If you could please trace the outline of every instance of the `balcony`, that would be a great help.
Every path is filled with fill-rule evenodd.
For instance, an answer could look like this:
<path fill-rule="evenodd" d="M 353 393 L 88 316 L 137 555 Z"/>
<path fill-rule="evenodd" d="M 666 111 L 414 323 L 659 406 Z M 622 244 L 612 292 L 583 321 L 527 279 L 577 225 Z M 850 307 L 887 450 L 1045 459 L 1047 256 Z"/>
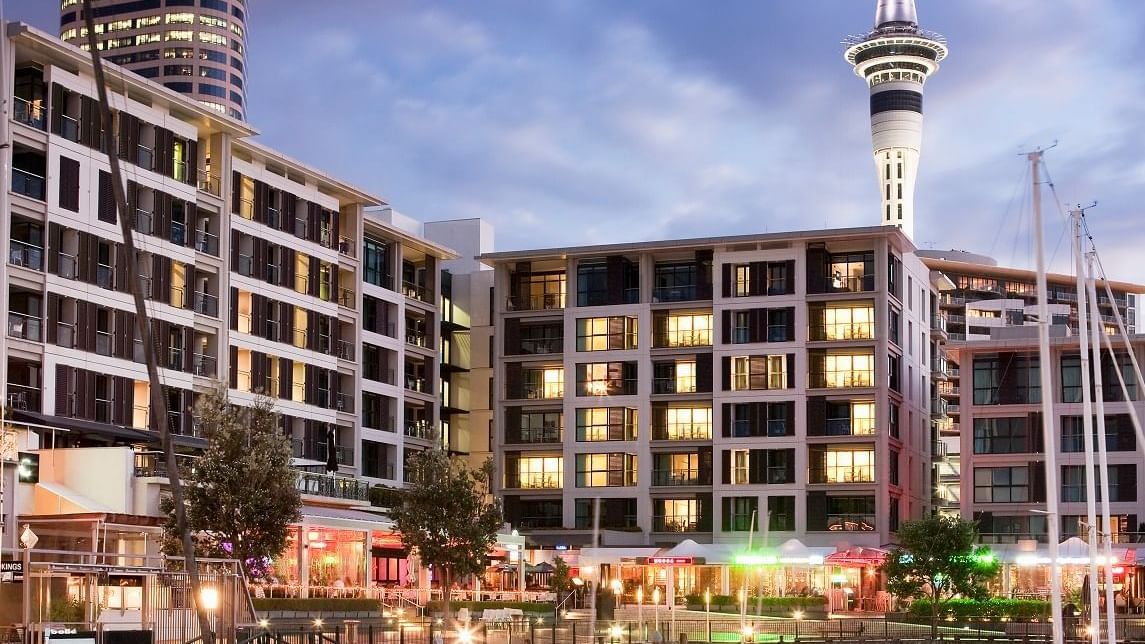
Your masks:
<path fill-rule="evenodd" d="M 700 532 L 699 519 L 690 517 L 663 516 L 655 515 L 653 518 L 652 532 L 681 533 Z"/>
<path fill-rule="evenodd" d="M 46 130 L 46 121 L 47 111 L 44 107 L 41 101 L 33 102 L 23 98 L 16 96 L 14 100 L 13 120 L 15 121 L 42 131 Z"/>
<path fill-rule="evenodd" d="M 238 257 L 238 261 L 237 272 L 241 275 L 249 277 L 254 277 L 253 264 L 253 256 L 240 253 Z"/>
<path fill-rule="evenodd" d="M 163 454 L 156 452 L 139 452 L 134 455 L 134 464 L 133 475 L 138 478 L 169 478 L 168 468 Z M 197 458 L 198 457 L 180 455 L 176 456 L 180 474 L 184 475 L 194 468 Z"/>
<path fill-rule="evenodd" d="M 10 244 L 9 263 L 14 266 L 19 266 L 38 271 L 43 271 L 43 265 L 44 249 L 16 239 L 11 239 Z"/>
<path fill-rule="evenodd" d="M 522 428 L 514 435 L 510 433 L 506 437 L 506 444 L 546 444 L 561 443 L 563 439 L 563 431 L 561 426 L 553 424 L 536 427 Z"/>
<path fill-rule="evenodd" d="M 61 252 L 57 254 L 58 273 L 61 278 L 68 279 L 75 279 L 76 275 L 77 257 Z"/>
<path fill-rule="evenodd" d="M 336 348 L 336 354 L 338 359 L 349 361 L 355 361 L 354 343 L 346 340 L 338 340 Z"/>
<path fill-rule="evenodd" d="M 529 339 L 521 339 L 520 344 L 520 355 L 541 355 L 563 353 L 563 338 L 531 338 Z"/>
<path fill-rule="evenodd" d="M 874 484 L 874 468 L 870 466 L 863 466 L 859 467 L 813 467 L 808 470 L 808 484 Z"/>
<path fill-rule="evenodd" d="M 44 177 L 22 169 L 14 167 L 12 171 L 12 181 L 11 192 L 18 194 L 40 201 L 45 201 L 46 189 L 46 182 Z"/>
<path fill-rule="evenodd" d="M 154 152 L 152 148 L 140 143 L 137 146 L 135 158 L 136 162 L 135 164 L 141 168 L 148 170 L 154 170 Z"/>
<path fill-rule="evenodd" d="M 58 321 L 56 332 L 57 340 L 56 345 L 67 348 L 75 348 L 75 334 L 76 328 L 74 324 Z"/>
<path fill-rule="evenodd" d="M 343 307 L 352 309 L 356 309 L 356 294 L 354 290 L 345 288 L 339 289 L 338 300 L 338 304 Z"/>
<path fill-rule="evenodd" d="M 350 237 L 340 236 L 338 243 L 338 253 L 349 257 L 355 257 L 355 245 Z"/>
<path fill-rule="evenodd" d="M 365 502 L 369 499 L 368 491 L 369 487 L 368 483 L 351 478 L 303 472 L 297 478 L 297 488 L 300 493 L 310 495 Z"/>
<path fill-rule="evenodd" d="M 195 249 L 199 252 L 213 256 L 218 257 L 219 253 L 219 238 L 215 235 L 201 230 L 196 232 L 195 243 Z"/>
<path fill-rule="evenodd" d="M 335 409 L 340 412 L 350 413 L 354 413 L 354 397 L 352 394 L 338 393 L 335 398 Z"/>
<path fill-rule="evenodd" d="M 577 396 L 596 397 L 630 395 L 637 395 L 638 381 L 632 377 L 627 379 L 591 380 L 577 383 Z"/>
<path fill-rule="evenodd" d="M 133 218 L 133 230 L 138 233 L 145 235 L 153 235 L 153 212 L 140 208 L 136 208 Z"/>
<path fill-rule="evenodd" d="M 552 473 L 548 472 L 528 472 L 519 474 L 515 481 L 511 480 L 507 481 L 506 487 L 512 489 L 560 489 L 563 487 L 562 476 L 559 472 Z"/>
<path fill-rule="evenodd" d="M 860 514 L 843 514 L 829 513 L 826 518 L 827 530 L 832 532 L 841 531 L 875 531 L 876 519 L 874 515 Z"/>
<path fill-rule="evenodd" d="M 61 136 L 73 142 L 78 142 L 79 138 L 80 124 L 78 119 L 67 114 L 60 114 L 61 128 Z"/>
<path fill-rule="evenodd" d="M 653 289 L 653 302 L 656 303 L 691 301 L 697 299 L 697 287 L 694 285 L 679 285 L 670 287 L 657 287 Z"/>
<path fill-rule="evenodd" d="M 653 394 L 684 394 L 697 392 L 696 379 L 694 376 L 686 378 L 675 377 L 655 378 L 653 381 Z"/>
<path fill-rule="evenodd" d="M 834 276 L 826 278 L 824 286 L 826 293 L 867 292 L 871 292 L 875 290 L 875 279 L 873 274 L 869 275 L 842 276 L 837 274 Z"/>
<path fill-rule="evenodd" d="M 193 310 L 198 313 L 212 317 L 218 317 L 219 300 L 216 296 L 206 293 L 196 291 L 193 295 Z"/>
<path fill-rule="evenodd" d="M 430 345 L 430 338 L 425 332 L 412 330 L 407 328 L 405 342 L 410 345 L 424 348 L 428 348 Z"/>
<path fill-rule="evenodd" d="M 947 333 L 947 327 L 948 321 L 946 316 L 938 314 L 931 315 L 931 327 L 933 332 L 944 335 Z"/>
<path fill-rule="evenodd" d="M 676 423 L 665 427 L 654 427 L 653 430 L 652 440 L 659 440 L 686 441 L 695 440 L 712 440 L 712 428 L 710 424 L 706 423 Z"/>
<path fill-rule="evenodd" d="M 558 399 L 563 397 L 564 393 L 562 384 L 556 383 L 541 384 L 537 383 L 526 383 L 523 387 L 522 393 L 524 399 L 535 400 Z"/>
<path fill-rule="evenodd" d="M 8 406 L 13 409 L 27 410 L 39 412 L 41 408 L 41 390 L 35 387 L 9 382 L 7 385 L 8 390 L 7 399 Z"/>
<path fill-rule="evenodd" d="M 265 214 L 265 223 L 272 228 L 276 229 L 276 230 L 280 228 L 280 212 L 278 208 L 270 206 L 267 206 Z"/>
<path fill-rule="evenodd" d="M 507 299 L 507 310 L 512 311 L 560 310 L 564 308 L 564 302 L 565 296 L 561 294 L 552 293 L 550 294 L 532 295 L 524 297 L 512 296 Z"/>
<path fill-rule="evenodd" d="M 432 303 L 429 299 L 428 289 L 424 285 L 402 280 L 402 293 L 408 298 L 415 299 L 423 302 Z"/>
<path fill-rule="evenodd" d="M 204 377 L 215 377 L 217 373 L 217 362 L 216 357 L 200 353 L 195 353 L 193 356 L 193 371 L 194 375 Z"/>
<path fill-rule="evenodd" d="M 689 486 L 710 485 L 711 481 L 702 479 L 698 469 L 671 469 L 667 470 L 653 470 L 652 475 L 652 486 L 659 486 L 674 487 L 677 486 Z"/>
<path fill-rule="evenodd" d="M 433 426 L 426 421 L 422 420 L 408 420 L 405 422 L 404 433 L 405 436 L 424 440 L 433 440 L 435 432 Z"/>
<path fill-rule="evenodd" d="M 405 374 L 404 385 L 407 390 L 420 393 L 429 393 L 427 380 L 423 377 L 419 377 L 411 374 Z"/>
<path fill-rule="evenodd" d="M 114 289 L 114 267 L 106 264 L 97 264 L 96 279 L 96 285 L 102 288 L 109 289 Z"/>
<path fill-rule="evenodd" d="M 825 435 L 830 436 L 871 436 L 875 433 L 873 427 L 870 426 L 874 421 L 869 419 L 862 423 L 853 422 L 851 418 L 830 418 L 826 419 Z"/>
<path fill-rule="evenodd" d="M 95 333 L 95 352 L 100 355 L 109 356 L 112 354 L 113 340 L 112 334 L 110 332 L 97 330 Z"/>
<path fill-rule="evenodd" d="M 197 186 L 199 190 L 215 196 L 221 196 L 221 182 L 219 177 L 209 173 L 202 168 L 197 171 Z"/>
<path fill-rule="evenodd" d="M 10 310 L 8 318 L 8 336 L 12 338 L 38 342 L 42 339 L 42 326 L 43 322 L 41 318 L 32 316 Z"/>
<path fill-rule="evenodd" d="M 658 335 L 654 339 L 653 348 L 676 348 L 709 347 L 713 344 L 711 329 L 696 329 L 692 330 L 683 330 L 670 332 Z"/>

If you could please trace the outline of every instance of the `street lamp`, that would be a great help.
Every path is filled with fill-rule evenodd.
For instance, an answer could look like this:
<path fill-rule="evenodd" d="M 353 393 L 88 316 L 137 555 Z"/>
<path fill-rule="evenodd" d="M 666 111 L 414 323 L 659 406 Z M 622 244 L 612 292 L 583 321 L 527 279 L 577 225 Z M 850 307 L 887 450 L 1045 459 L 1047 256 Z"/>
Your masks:
<path fill-rule="evenodd" d="M 645 637 L 642 613 L 643 595 L 643 579 L 641 585 L 636 588 L 636 597 L 638 608 L 638 628 L 641 639 L 645 639 Z"/>
<path fill-rule="evenodd" d="M 659 614 L 658 607 L 660 600 L 660 590 L 658 586 L 656 586 L 653 591 L 652 598 L 652 602 L 654 607 L 655 619 L 655 629 L 658 634 L 659 631 Z"/>
<path fill-rule="evenodd" d="M 710 588 L 706 588 L 704 593 L 706 633 L 707 638 L 706 641 L 710 643 L 711 641 L 710 609 L 711 595 Z"/>
<path fill-rule="evenodd" d="M 213 634 L 216 630 L 216 616 L 215 612 L 218 608 L 219 604 L 219 594 L 216 588 L 207 586 L 200 589 L 199 599 L 202 607 L 209 615 L 210 628 Z"/>

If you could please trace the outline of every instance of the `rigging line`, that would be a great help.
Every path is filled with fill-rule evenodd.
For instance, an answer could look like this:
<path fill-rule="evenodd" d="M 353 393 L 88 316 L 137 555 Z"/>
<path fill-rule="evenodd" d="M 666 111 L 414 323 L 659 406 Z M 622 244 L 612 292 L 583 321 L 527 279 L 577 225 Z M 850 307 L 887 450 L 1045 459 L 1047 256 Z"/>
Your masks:
<path fill-rule="evenodd" d="M 1029 183 L 1027 179 L 1030 171 L 1030 167 L 1028 163 L 1022 164 L 1023 170 L 1020 181 L 1016 184 L 1005 209 L 1002 220 L 1004 222 L 1009 220 L 1011 209 L 1020 192 L 1022 193 L 1023 203 L 1025 198 L 1024 189 L 1029 189 Z M 995 230 L 995 235 L 987 255 L 992 257 L 1004 226 L 998 226 Z"/>
<path fill-rule="evenodd" d="M 1026 199 L 1023 200 L 1022 208 L 1020 208 L 1016 219 L 1016 223 L 1009 264 L 1013 267 L 1016 263 L 1016 255 L 1019 244 L 1022 237 L 1023 223 L 1026 217 L 1027 212 L 1032 210 L 1033 191 L 1037 187 L 1032 187 L 1026 194 Z"/>

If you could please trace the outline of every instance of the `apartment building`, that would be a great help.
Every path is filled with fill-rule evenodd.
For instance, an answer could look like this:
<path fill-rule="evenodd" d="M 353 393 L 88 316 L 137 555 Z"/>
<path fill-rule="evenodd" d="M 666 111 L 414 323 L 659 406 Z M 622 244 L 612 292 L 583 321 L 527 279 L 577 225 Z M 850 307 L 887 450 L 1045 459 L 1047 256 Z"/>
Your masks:
<path fill-rule="evenodd" d="M 242 121 L 246 113 L 245 94 L 245 37 L 247 5 L 243 0 L 102 0 L 93 7 L 97 46 L 106 60 L 194 99 L 219 113 Z M 61 0 L 60 39 L 88 51 L 88 34 L 81 0 Z"/>
<path fill-rule="evenodd" d="M 962 400 L 961 423 L 961 515 L 978 521 L 983 541 L 990 543 L 1014 543 L 1024 540 L 1047 542 L 1047 516 L 1044 512 L 1046 488 L 1045 452 L 1054 450 L 1058 472 L 1061 538 L 1085 534 L 1086 498 L 1082 392 L 1082 369 L 1077 336 L 1067 336 L 1064 327 L 1056 327 L 1051 343 L 1052 392 L 1041 391 L 1037 334 L 1032 330 L 1019 338 L 973 342 L 960 345 L 957 350 L 964 373 L 974 375 Z M 1129 415 L 1130 405 L 1145 419 L 1145 407 L 1129 356 L 1119 336 L 1114 342 L 1117 352 L 1115 361 L 1105 351 L 1099 368 L 1104 382 L 1102 393 L 1106 423 L 1105 440 L 1108 457 L 1113 539 L 1118 543 L 1138 541 L 1145 515 L 1145 497 L 1137 490 L 1144 462 Z M 1043 394 L 1053 396 L 1055 436 L 1051 445 L 1045 445 L 1041 402 Z M 1145 341 L 1135 336 L 1131 345 L 1139 361 L 1145 358 Z M 1125 378 L 1130 397 L 1124 397 L 1117 380 L 1117 371 Z M 1096 452 L 1097 427 L 1093 424 Z"/>
<path fill-rule="evenodd" d="M 597 498 L 602 545 L 664 545 L 687 538 L 712 543 L 747 542 L 749 530 L 771 534 L 773 539 L 797 537 L 808 545 L 880 545 L 893 541 L 899 521 L 924 515 L 929 504 L 931 361 L 941 358 L 941 337 L 930 328 L 936 292 L 908 237 L 894 227 L 770 234 L 494 253 L 480 257 L 495 266 L 495 430 L 498 482 L 507 520 L 540 544 L 589 545 Z"/>
<path fill-rule="evenodd" d="M 1037 304 L 1036 275 L 1034 271 L 999 266 L 993 258 L 964 251 L 940 251 L 927 250 L 918 252 L 926 266 L 940 275 L 941 292 L 937 304 L 940 314 L 938 322 L 946 331 L 952 346 L 987 341 L 995 337 L 1011 336 L 1023 326 L 1031 332 L 1035 329 Z M 954 514 L 960 512 L 962 469 L 961 464 L 961 372 L 959 362 L 952 357 L 948 363 L 946 379 L 937 383 L 934 463 L 935 505 L 941 512 Z M 1052 324 L 1071 329 L 1078 329 L 1076 280 L 1072 275 L 1047 274 L 1047 295 Z M 1111 281 L 1114 302 L 1108 301 L 1103 285 L 1099 285 L 1099 307 L 1106 333 L 1116 333 L 1114 311 L 1115 306 L 1131 333 L 1135 333 L 1137 294 L 1145 292 L 1145 286 Z"/>
<path fill-rule="evenodd" d="M 197 395 L 221 381 L 240 405 L 261 393 L 272 399 L 293 447 L 306 507 L 364 505 L 369 483 L 401 484 L 406 446 L 428 448 L 439 423 L 440 262 L 457 256 L 449 249 L 389 224 L 368 211 L 385 205 L 379 198 L 253 141 L 253 128 L 134 74 L 109 73 L 113 123 L 100 123 L 89 55 L 25 25 L 9 24 L 5 32 L 14 84 L 8 102 L 14 108 L 0 126 L 8 136 L 11 172 L 3 177 L 2 208 L 11 215 L 2 233 L 10 255 L 2 267 L 8 329 L 0 341 L 5 399 L 21 435 L 19 449 L 133 445 L 139 456 L 137 475 L 163 470 L 154 453 L 161 421 L 169 426 L 181 451 L 192 453 L 206 444 L 192 412 Z M 128 284 L 135 279 L 149 307 L 169 412 L 168 419 L 154 418 Z M 128 275 L 102 132 L 109 127 L 116 135 L 112 152 L 121 160 L 138 254 L 139 276 Z M 347 519 L 321 515 L 326 523 Z"/>

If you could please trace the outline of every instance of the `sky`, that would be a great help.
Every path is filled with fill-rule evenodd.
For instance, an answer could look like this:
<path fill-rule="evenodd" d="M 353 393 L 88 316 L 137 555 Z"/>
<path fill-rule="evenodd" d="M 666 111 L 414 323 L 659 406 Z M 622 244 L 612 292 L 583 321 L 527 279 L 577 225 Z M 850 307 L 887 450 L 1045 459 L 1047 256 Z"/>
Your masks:
<path fill-rule="evenodd" d="M 867 88 L 843 60 L 842 37 L 871 29 L 876 0 L 442 0 L 248 0 L 247 115 L 263 143 L 385 198 L 397 211 L 425 221 L 481 216 L 495 225 L 497 250 L 880 224 L 880 200 L 871 154 Z M 1032 267 L 1031 190 L 1025 151 L 1058 144 L 1045 154 L 1053 191 L 1044 191 L 1047 245 L 1054 269 L 1071 273 L 1065 211 L 1097 201 L 1086 217 L 1110 278 L 1145 283 L 1145 80 L 1139 44 L 1145 37 L 1145 3 L 1138 0 L 917 0 L 920 24 L 947 37 L 950 55 L 926 85 L 923 149 L 916 194 L 916 246 L 964 249 L 993 256 L 1003 265 Z M 4 15 L 58 33 L 57 0 L 7 0 Z"/>

